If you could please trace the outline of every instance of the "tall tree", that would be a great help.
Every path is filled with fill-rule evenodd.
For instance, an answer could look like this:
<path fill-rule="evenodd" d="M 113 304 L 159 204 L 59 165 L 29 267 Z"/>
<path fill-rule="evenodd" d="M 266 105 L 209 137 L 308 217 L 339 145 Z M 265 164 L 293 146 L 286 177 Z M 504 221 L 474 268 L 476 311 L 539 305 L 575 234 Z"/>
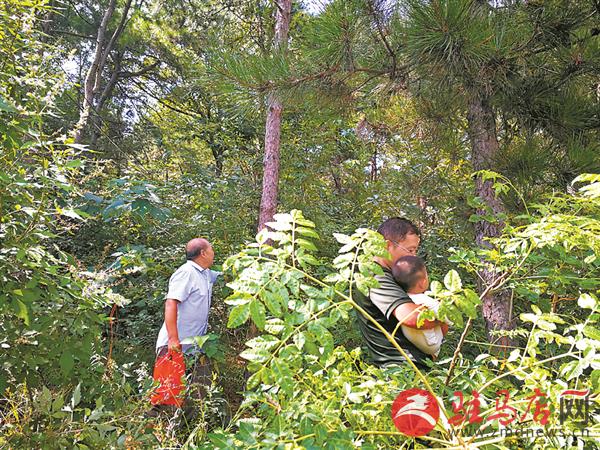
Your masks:
<path fill-rule="evenodd" d="M 474 227 L 477 245 L 489 248 L 491 239 L 502 234 L 507 206 L 495 190 L 493 182 L 482 170 L 501 171 L 500 160 L 516 134 L 524 140 L 532 136 L 547 136 L 555 148 L 586 147 L 593 151 L 595 131 L 599 125 L 588 112 L 594 109 L 596 80 L 600 67 L 597 49 L 598 33 L 596 25 L 600 12 L 594 2 L 503 2 L 496 4 L 475 0 L 409 0 L 405 2 L 378 0 L 332 1 L 315 20 L 310 35 L 303 37 L 308 49 L 302 63 L 316 74 L 303 79 L 318 79 L 320 89 L 331 87 L 347 95 L 351 91 L 354 103 L 370 104 L 377 96 L 385 98 L 402 91 L 426 104 L 434 104 L 438 115 L 455 117 L 455 124 L 466 123 L 465 131 L 470 143 L 470 161 L 476 174 L 474 194 L 479 198 Z M 483 313 L 490 341 L 496 340 L 494 331 L 509 330 L 513 327 L 511 293 L 505 290 L 489 290 L 499 275 L 491 265 L 484 261 L 478 279 L 480 292 L 487 292 L 483 301 Z M 567 162 L 570 158 L 557 158 L 548 147 L 545 171 L 552 160 Z"/>
<path fill-rule="evenodd" d="M 512 102 L 503 102 L 506 93 L 510 91 L 510 98 L 526 98 L 525 103 L 542 101 L 553 105 L 552 97 L 560 96 L 561 88 L 575 82 L 589 71 L 597 70 L 597 58 L 592 58 L 584 64 L 575 65 L 563 56 L 572 52 L 585 52 L 585 46 L 594 48 L 594 35 L 590 26 L 600 13 L 593 5 L 585 2 L 567 7 L 556 4 L 538 5 L 516 2 L 498 6 L 472 0 L 411 0 L 408 7 L 407 52 L 410 63 L 429 89 L 415 93 L 431 95 L 433 88 L 459 99 L 461 113 L 466 117 L 468 135 L 470 142 L 472 167 L 478 174 L 475 181 L 475 195 L 482 201 L 475 224 L 476 242 L 479 246 L 490 247 L 489 239 L 499 236 L 503 231 L 506 206 L 493 187 L 493 181 L 479 171 L 497 170 L 502 145 L 499 140 L 497 118 L 499 110 L 509 122 L 519 123 L 516 132 L 522 134 L 549 131 L 547 126 L 541 126 L 539 121 L 532 127 L 521 124 L 531 123 L 531 115 L 526 111 L 515 112 L 501 107 Z M 499 275 L 492 266 L 484 261 L 478 280 L 480 292 L 487 292 L 482 301 L 482 309 L 489 340 L 495 341 L 494 331 L 513 329 L 511 292 L 507 290 L 486 289 L 493 286 Z M 555 78 L 550 84 L 556 83 L 553 89 L 534 92 L 521 89 L 533 83 L 547 86 L 551 77 Z M 561 120 L 563 129 L 569 122 L 571 128 L 576 119 L 563 114 Z M 548 110 L 546 118 L 557 115 Z M 502 338 L 501 342 L 508 343 L 510 339 Z"/>
<path fill-rule="evenodd" d="M 280 157 L 281 119 L 283 107 L 282 100 L 274 91 L 268 95 L 267 106 L 267 115 L 265 129 L 265 134 L 262 193 L 259 213 L 258 230 L 264 229 L 266 223 L 272 220 L 276 210 L 278 190 Z M 275 0 L 276 12 L 276 19 L 273 51 L 275 57 L 286 51 L 291 15 L 291 0 Z"/>
<path fill-rule="evenodd" d="M 96 33 L 95 46 L 90 66 L 86 74 L 83 87 L 83 99 L 79 119 L 72 132 L 75 143 L 81 143 L 92 113 L 98 113 L 98 106 L 102 107 L 114 89 L 120 70 L 120 56 L 115 62 L 113 71 L 102 93 L 100 91 L 102 87 L 102 74 L 105 68 L 110 54 L 124 30 L 127 20 L 132 0 L 126 0 L 120 20 L 112 35 L 108 36 L 108 26 L 114 15 L 116 8 L 116 0 L 110 0 L 104 12 Z"/>

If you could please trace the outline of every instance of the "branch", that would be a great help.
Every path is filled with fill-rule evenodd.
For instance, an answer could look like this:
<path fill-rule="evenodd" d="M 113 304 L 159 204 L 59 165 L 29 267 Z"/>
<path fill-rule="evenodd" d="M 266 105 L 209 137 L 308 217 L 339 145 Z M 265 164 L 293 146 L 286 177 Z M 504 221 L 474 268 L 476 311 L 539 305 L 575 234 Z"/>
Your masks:
<path fill-rule="evenodd" d="M 385 36 L 385 34 L 382 25 L 376 12 L 371 1 L 370 0 L 366 2 L 366 3 L 370 13 L 373 17 L 376 27 L 380 37 L 383 42 L 386 49 L 392 60 L 392 66 L 391 70 L 390 77 L 394 78 L 396 71 L 396 55 Z"/>
<path fill-rule="evenodd" d="M 161 62 L 160 60 L 156 60 L 155 62 L 135 72 L 124 71 L 120 71 L 118 74 L 119 79 L 120 78 L 128 78 L 137 77 L 142 75 L 152 70 L 158 66 Z"/>
<path fill-rule="evenodd" d="M 125 26 L 127 19 L 128 14 L 132 1 L 133 0 L 127 0 L 123 13 L 120 20 L 119 24 L 113 33 L 108 43 L 102 53 L 99 66 L 101 71 L 104 67 L 108 56 L 112 50 L 116 41 L 121 34 Z M 94 87 L 94 91 L 97 92 L 100 86 L 100 76 L 97 77 L 96 83 Z"/>
<path fill-rule="evenodd" d="M 194 111 L 187 111 L 171 105 L 162 99 L 146 89 L 139 83 L 134 80 L 134 83 L 140 90 L 159 102 L 160 104 L 173 111 L 182 114 L 195 118 L 202 117 L 202 116 Z"/>
<path fill-rule="evenodd" d="M 71 32 L 64 30 L 53 30 L 48 34 L 54 34 L 65 35 L 75 37 L 82 39 L 86 39 L 90 40 L 94 39 L 94 36 L 89 36 L 77 33 Z"/>

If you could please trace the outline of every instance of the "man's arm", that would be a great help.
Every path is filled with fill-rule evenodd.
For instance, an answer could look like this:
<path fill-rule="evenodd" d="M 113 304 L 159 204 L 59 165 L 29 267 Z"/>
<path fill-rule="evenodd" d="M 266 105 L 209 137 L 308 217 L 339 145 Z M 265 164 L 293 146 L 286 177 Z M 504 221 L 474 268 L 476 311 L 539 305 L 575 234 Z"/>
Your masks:
<path fill-rule="evenodd" d="M 168 298 L 165 303 L 165 323 L 167 331 L 168 337 L 168 346 L 169 350 L 181 351 L 181 345 L 179 340 L 177 324 L 177 320 L 178 308 L 179 301 L 174 299 Z"/>
<path fill-rule="evenodd" d="M 422 305 L 417 305 L 411 302 L 407 302 L 396 307 L 393 314 L 400 323 L 411 328 L 420 329 L 431 329 L 435 327 L 444 325 L 445 323 L 435 320 L 426 320 L 419 328 L 417 325 L 417 320 L 420 312 L 427 308 Z"/>

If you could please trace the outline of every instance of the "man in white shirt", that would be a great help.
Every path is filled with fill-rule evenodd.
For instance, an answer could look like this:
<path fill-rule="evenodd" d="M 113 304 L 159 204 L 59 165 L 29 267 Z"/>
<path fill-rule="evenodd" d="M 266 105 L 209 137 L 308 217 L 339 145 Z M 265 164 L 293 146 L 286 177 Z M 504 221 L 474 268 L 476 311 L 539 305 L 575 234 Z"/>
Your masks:
<path fill-rule="evenodd" d="M 200 384 L 207 386 L 211 383 L 211 370 L 210 363 L 203 350 L 195 343 L 194 338 L 207 334 L 209 312 L 211 303 L 212 288 L 220 273 L 210 270 L 214 260 L 214 251 L 209 241 L 202 238 L 195 238 L 188 242 L 185 249 L 187 262 L 178 268 L 170 278 L 168 291 L 165 303 L 165 319 L 158 336 L 156 343 L 156 350 L 157 358 L 166 354 L 168 350 L 183 351 L 187 357 L 186 365 L 187 371 L 190 376 L 189 385 Z M 204 397 L 201 391 L 198 396 Z"/>

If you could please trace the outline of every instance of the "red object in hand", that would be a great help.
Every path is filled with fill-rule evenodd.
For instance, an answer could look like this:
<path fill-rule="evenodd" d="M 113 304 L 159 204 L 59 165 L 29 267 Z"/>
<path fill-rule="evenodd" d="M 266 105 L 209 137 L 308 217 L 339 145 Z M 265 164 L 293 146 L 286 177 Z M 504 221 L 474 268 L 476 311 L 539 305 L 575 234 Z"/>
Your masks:
<path fill-rule="evenodd" d="M 169 350 L 166 354 L 158 358 L 155 364 L 153 375 L 154 381 L 160 383 L 150 400 L 153 405 L 174 405 L 181 407 L 183 403 L 183 399 L 180 394 L 183 389 L 182 379 L 185 374 L 185 363 L 183 353 L 175 351 Z"/>

